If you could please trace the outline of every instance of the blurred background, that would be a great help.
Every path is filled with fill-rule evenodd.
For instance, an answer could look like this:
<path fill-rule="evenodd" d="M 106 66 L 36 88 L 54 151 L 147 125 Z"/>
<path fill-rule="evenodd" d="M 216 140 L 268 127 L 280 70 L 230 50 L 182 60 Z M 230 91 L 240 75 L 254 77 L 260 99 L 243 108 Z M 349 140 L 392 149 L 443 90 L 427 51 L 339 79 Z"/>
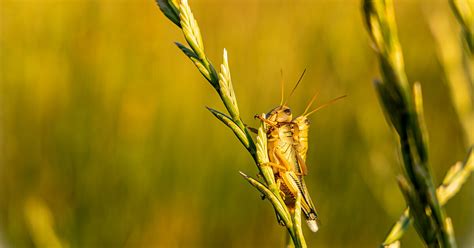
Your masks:
<path fill-rule="evenodd" d="M 185 42 L 179 29 L 161 13 L 153 0 L 86 1 L 70 0 L 0 0 L 0 247 L 181 247 L 283 247 L 286 230 L 277 224 L 271 204 L 261 200 L 258 192 L 239 176 L 238 170 L 256 176 L 257 170 L 251 158 L 232 133 L 206 110 L 205 105 L 224 111 L 218 96 L 193 65 L 174 45 L 173 41 Z M 360 1 L 316 0 L 191 0 L 190 4 L 201 28 L 207 54 L 216 67 L 221 63 L 223 47 L 227 49 L 235 89 L 243 118 L 249 125 L 257 126 L 253 116 L 275 107 L 280 101 L 280 69 L 288 92 L 306 67 L 306 76 L 288 103 L 296 114 L 301 113 L 314 93 L 320 92 L 317 105 L 346 93 L 349 97 L 313 115 L 308 159 L 309 171 L 306 181 L 323 223 L 316 235 L 303 227 L 310 247 L 377 247 L 406 206 L 397 185 L 395 176 L 401 172 L 396 136 L 386 122 L 371 82 L 378 77 L 377 58 L 371 48 L 363 22 Z M 430 158 L 436 184 L 440 183 L 449 167 L 465 157 L 468 143 L 452 102 L 448 71 L 441 50 L 454 57 L 450 63 L 456 68 L 461 51 L 458 25 L 446 1 L 396 1 L 395 9 L 409 80 L 422 82 L 426 119 L 430 140 Z M 472 176 L 460 191 L 447 205 L 448 215 L 452 218 L 459 247 L 474 247 L 474 184 Z M 401 240 L 404 247 L 421 247 L 421 243 L 413 228 Z"/>

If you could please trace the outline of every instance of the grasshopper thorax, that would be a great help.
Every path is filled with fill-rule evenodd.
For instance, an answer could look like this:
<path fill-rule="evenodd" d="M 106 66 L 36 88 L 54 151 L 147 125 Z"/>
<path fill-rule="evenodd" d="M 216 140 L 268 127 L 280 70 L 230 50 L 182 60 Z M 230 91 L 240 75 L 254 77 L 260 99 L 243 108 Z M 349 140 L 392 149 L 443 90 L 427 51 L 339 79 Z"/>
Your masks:
<path fill-rule="evenodd" d="M 288 123 L 292 121 L 292 114 L 291 110 L 288 106 L 282 105 L 271 110 L 266 116 L 269 121 L 271 121 L 279 123 Z"/>

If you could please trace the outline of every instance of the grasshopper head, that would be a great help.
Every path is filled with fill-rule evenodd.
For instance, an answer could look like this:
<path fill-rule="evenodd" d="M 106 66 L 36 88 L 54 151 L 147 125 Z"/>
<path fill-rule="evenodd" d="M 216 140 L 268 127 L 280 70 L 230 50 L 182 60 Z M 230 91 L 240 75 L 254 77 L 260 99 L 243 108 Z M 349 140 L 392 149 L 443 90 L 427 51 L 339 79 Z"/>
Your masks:
<path fill-rule="evenodd" d="M 273 109 L 266 115 L 268 120 L 280 123 L 283 122 L 291 122 L 292 120 L 292 113 L 290 108 L 284 105 L 280 106 L 279 106 Z"/>
<path fill-rule="evenodd" d="M 309 120 L 307 115 L 302 115 L 298 117 L 292 122 L 296 123 L 299 129 L 302 130 L 306 128 L 308 128 L 311 123 Z"/>

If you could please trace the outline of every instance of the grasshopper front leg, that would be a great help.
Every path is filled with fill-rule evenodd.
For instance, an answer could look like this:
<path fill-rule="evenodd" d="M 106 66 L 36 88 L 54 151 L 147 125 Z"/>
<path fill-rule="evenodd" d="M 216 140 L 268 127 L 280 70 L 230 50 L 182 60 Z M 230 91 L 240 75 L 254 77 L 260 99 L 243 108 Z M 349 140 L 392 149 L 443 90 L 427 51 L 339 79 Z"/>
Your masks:
<path fill-rule="evenodd" d="M 274 122 L 267 119 L 262 115 L 256 115 L 253 117 L 262 121 L 262 122 L 266 122 L 264 123 L 272 127 L 277 127 L 278 122 Z"/>

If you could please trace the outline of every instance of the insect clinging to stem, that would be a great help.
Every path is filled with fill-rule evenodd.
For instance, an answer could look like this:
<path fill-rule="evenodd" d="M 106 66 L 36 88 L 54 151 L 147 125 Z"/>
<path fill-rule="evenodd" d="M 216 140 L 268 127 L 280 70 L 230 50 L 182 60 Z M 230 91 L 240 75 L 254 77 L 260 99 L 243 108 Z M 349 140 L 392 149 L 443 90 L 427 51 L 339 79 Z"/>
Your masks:
<path fill-rule="evenodd" d="M 285 198 L 285 203 L 290 207 L 293 205 L 298 193 L 302 194 L 302 208 L 310 228 L 314 232 L 318 231 L 317 219 L 317 213 L 306 186 L 303 178 L 308 172 L 306 162 L 308 147 L 308 136 L 310 124 L 308 117 L 312 114 L 347 96 L 345 95 L 333 99 L 308 112 L 312 104 L 315 100 L 318 94 L 315 94 L 309 102 L 302 115 L 293 119 L 291 110 L 286 104 L 301 81 L 306 71 L 305 69 L 286 100 L 284 100 L 284 93 L 283 80 L 281 84 L 281 90 L 282 94 L 280 104 L 265 115 L 255 116 L 263 121 L 269 126 L 267 130 L 267 146 L 270 163 L 268 163 L 273 169 L 281 190 Z"/>
<path fill-rule="evenodd" d="M 293 208 L 298 194 L 302 196 L 301 206 L 309 227 L 314 232 L 318 231 L 317 216 L 317 212 L 304 182 L 303 176 L 307 174 L 307 168 L 304 160 L 299 155 L 295 148 L 294 131 L 298 127 L 293 121 L 291 110 L 284 101 L 283 86 L 282 87 L 282 98 L 280 104 L 265 115 L 257 115 L 256 117 L 263 121 L 268 125 L 267 134 L 267 150 L 270 163 L 266 164 L 273 168 L 276 180 L 283 195 L 286 204 L 289 208 Z M 291 96 L 303 77 L 305 70 L 298 81 L 289 96 Z"/>

